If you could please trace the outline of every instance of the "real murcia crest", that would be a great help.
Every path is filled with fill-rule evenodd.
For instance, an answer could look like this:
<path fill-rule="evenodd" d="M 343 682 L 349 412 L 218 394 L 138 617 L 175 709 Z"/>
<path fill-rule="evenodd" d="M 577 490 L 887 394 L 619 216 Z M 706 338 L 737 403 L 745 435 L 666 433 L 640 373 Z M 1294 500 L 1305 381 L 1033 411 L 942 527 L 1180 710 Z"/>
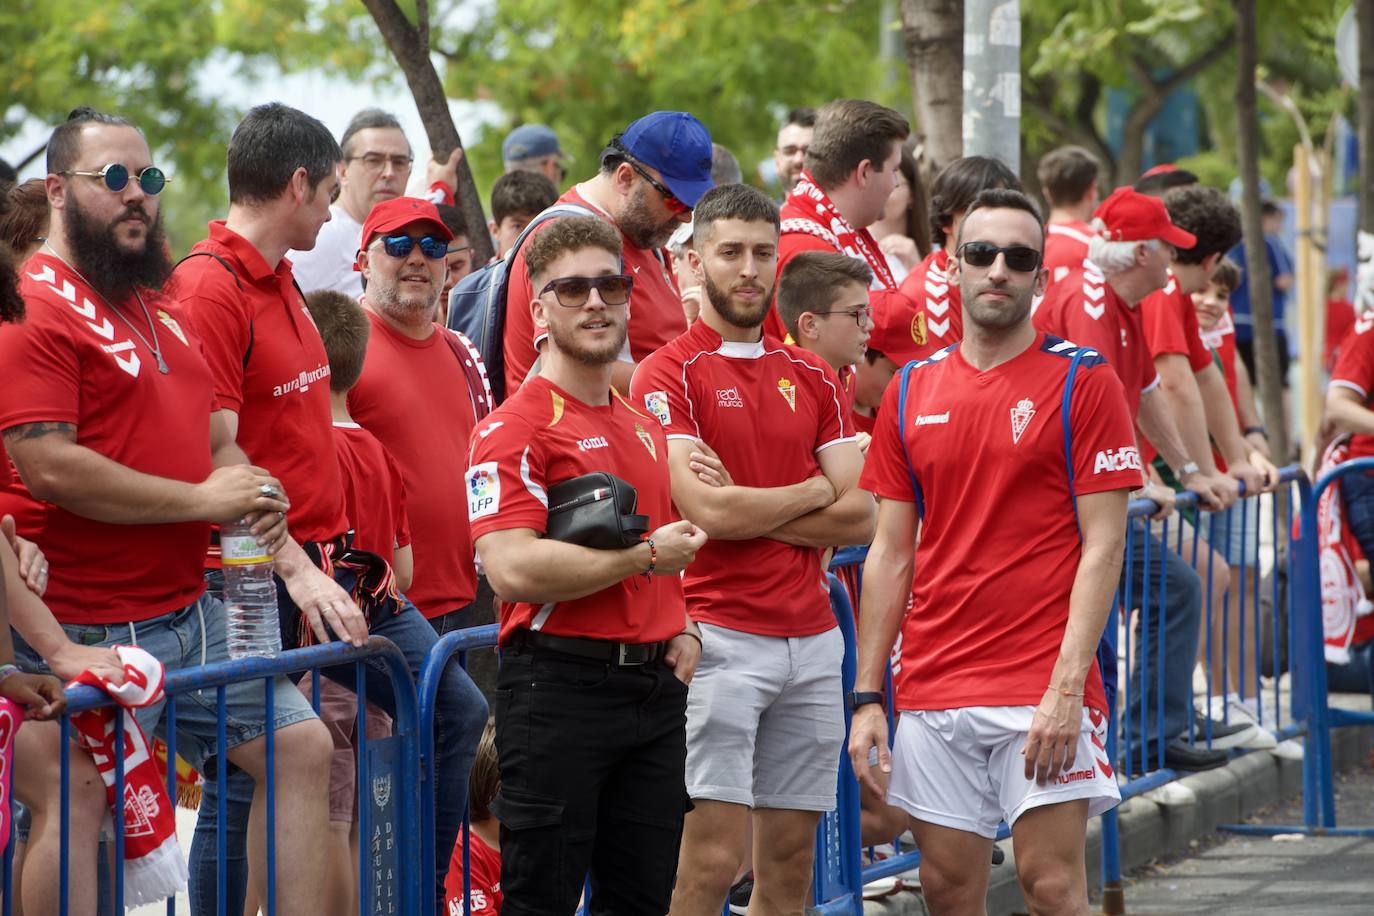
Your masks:
<path fill-rule="evenodd" d="M 188 345 L 188 341 L 176 319 L 164 310 L 158 308 L 157 313 L 158 320 L 172 332 L 184 345 Z"/>
<path fill-rule="evenodd" d="M 635 422 L 635 433 L 637 437 L 649 452 L 652 458 L 656 461 L 656 448 L 652 438 L 642 424 Z"/>
<path fill-rule="evenodd" d="M 1032 402 L 1029 398 L 1021 400 L 1010 410 L 1013 440 L 1013 444 L 1018 444 L 1020 439 L 1026 430 L 1035 413 Z"/>
<path fill-rule="evenodd" d="M 787 401 L 791 410 L 795 413 L 796 407 L 796 391 L 795 386 L 790 380 L 785 377 L 780 377 L 777 383 L 777 388 Z"/>

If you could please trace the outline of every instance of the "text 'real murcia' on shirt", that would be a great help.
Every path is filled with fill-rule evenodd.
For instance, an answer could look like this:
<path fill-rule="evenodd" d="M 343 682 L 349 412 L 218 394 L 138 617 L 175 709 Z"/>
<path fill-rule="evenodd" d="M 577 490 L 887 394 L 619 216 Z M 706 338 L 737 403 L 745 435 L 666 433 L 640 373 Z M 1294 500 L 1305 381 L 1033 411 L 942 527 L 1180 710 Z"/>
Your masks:
<path fill-rule="evenodd" d="M 830 446 L 854 439 L 848 409 L 834 371 L 815 355 L 767 336 L 755 343 L 726 342 L 702 320 L 697 322 L 682 336 L 638 366 L 631 386 L 634 402 L 660 420 L 670 439 L 702 440 L 718 454 L 736 485 L 769 488 L 794 485 L 821 473 L 817 454 Z M 696 620 L 758 635 L 799 638 L 834 628 L 821 550 L 759 538 L 745 541 L 709 540 L 683 574 L 689 614 Z"/>
<path fill-rule="evenodd" d="M 1072 497 L 1142 485 L 1142 470 L 1120 381 L 1096 353 L 1085 354 L 1075 378 L 1070 415 L 1074 486 L 1070 494 L 1062 415 L 1064 385 L 1076 345 L 1039 333 L 1031 346 L 1007 362 L 981 373 L 969 365 L 956 345 L 917 365 L 910 373 L 904 414 L 899 418 L 900 375 L 886 391 L 860 484 L 880 498 L 923 504 L 924 510 L 916 552 L 912 608 L 904 622 L 897 704 L 900 709 L 943 709 L 984 705 L 1037 705 L 1045 693 L 1064 635 L 1082 545 Z M 1100 674 L 1095 664 L 1085 684 L 1085 705 L 1106 710 Z M 921 490 L 921 502 L 914 497 L 913 475 Z"/>
<path fill-rule="evenodd" d="M 0 429 L 41 421 L 74 424 L 78 444 L 143 474 L 191 483 L 201 483 L 211 472 L 209 426 L 214 404 L 212 377 L 194 329 L 177 306 L 151 289 L 141 291 L 169 372 L 160 373 L 153 350 L 130 329 L 130 321 L 151 343 L 152 333 L 135 297 L 121 304 L 123 318 L 59 259 L 40 252 L 21 267 L 20 290 L 28 308 L 25 322 L 0 325 L 0 366 L 4 366 L 4 383 L 0 385 Z M 203 592 L 203 563 L 211 526 L 202 522 L 133 525 L 109 524 L 77 516 L 56 505 L 47 505 L 35 537 L 50 561 L 51 573 L 45 599 L 58 621 L 69 624 L 103 624 L 147 620 L 190 605 Z"/>
<path fill-rule="evenodd" d="M 613 391 L 609 406 L 588 406 L 541 376 L 535 376 L 476 426 L 471 442 L 471 453 L 464 483 L 473 540 L 492 532 L 528 527 L 542 536 L 547 529 L 549 489 L 559 483 L 593 472 L 611 472 L 635 487 L 638 514 L 647 515 L 649 532 L 673 521 L 666 437 L 650 413 L 635 409 Z M 499 640 L 504 645 L 518 629 L 532 629 L 553 635 L 583 637 L 630 643 L 665 641 L 681 632 L 686 618 L 679 576 L 633 575 L 609 587 L 578 599 L 541 605 L 502 601 Z"/>
<path fill-rule="evenodd" d="M 1359 395 L 1364 406 L 1369 408 L 1374 397 L 1374 316 L 1361 316 L 1355 323 L 1353 329 L 1342 344 L 1339 357 L 1333 369 L 1330 386 L 1347 388 Z M 1349 459 L 1374 456 L 1374 436 L 1363 434 L 1354 434 L 1349 445 Z"/>
<path fill-rule="evenodd" d="M 338 463 L 321 459 L 330 453 L 332 418 L 329 393 L 330 369 L 322 340 L 293 281 L 290 261 L 284 258 L 274 269 L 251 243 L 217 220 L 209 223 L 209 236 L 191 250 L 217 255 L 233 267 L 233 275 L 213 257 L 193 256 L 179 265 L 168 288 L 198 327 L 214 377 L 217 406 L 238 414 L 237 442 L 255 466 L 263 467 L 281 481 L 291 505 L 287 516 L 292 535 L 299 541 L 326 542 L 348 531 Z"/>

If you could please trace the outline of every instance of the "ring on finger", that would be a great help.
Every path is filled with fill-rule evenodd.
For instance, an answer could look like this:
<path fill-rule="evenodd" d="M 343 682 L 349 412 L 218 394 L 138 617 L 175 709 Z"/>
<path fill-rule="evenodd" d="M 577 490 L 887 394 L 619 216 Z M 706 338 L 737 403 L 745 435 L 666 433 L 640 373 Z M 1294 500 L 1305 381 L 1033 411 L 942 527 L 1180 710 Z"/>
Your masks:
<path fill-rule="evenodd" d="M 270 484 L 262 484 L 259 488 L 260 495 L 267 498 L 275 498 L 280 495 L 276 487 Z"/>

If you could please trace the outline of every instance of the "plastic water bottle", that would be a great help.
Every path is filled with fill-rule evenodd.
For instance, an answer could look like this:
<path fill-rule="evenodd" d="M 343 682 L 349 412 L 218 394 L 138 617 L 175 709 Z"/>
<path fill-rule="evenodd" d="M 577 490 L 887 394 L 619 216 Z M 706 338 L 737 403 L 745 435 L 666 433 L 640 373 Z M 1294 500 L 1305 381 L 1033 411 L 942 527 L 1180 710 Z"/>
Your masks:
<path fill-rule="evenodd" d="M 228 656 L 232 659 L 260 656 L 275 656 L 281 652 L 281 643 L 273 560 L 265 547 L 258 544 L 245 518 L 222 526 L 220 539 L 226 615 Z"/>

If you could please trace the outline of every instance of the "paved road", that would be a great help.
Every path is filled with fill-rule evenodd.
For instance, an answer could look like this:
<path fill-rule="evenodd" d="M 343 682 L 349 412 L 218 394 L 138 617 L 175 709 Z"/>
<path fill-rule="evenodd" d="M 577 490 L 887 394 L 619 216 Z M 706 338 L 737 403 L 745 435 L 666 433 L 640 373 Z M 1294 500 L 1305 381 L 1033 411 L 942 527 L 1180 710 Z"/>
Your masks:
<path fill-rule="evenodd" d="M 1374 913 L 1374 838 L 1344 837 L 1308 837 L 1284 839 L 1227 834 L 1185 859 L 1157 864 L 1136 875 L 1126 888 L 1127 912 L 1133 916 L 1198 913 L 1216 916 L 1280 912 L 1300 916 L 1330 916 Z M 1344 826 L 1374 826 L 1374 760 L 1370 764 L 1337 777 L 1338 823 Z M 1301 807 L 1294 802 L 1251 819 L 1257 823 L 1280 824 L 1301 822 Z"/>

